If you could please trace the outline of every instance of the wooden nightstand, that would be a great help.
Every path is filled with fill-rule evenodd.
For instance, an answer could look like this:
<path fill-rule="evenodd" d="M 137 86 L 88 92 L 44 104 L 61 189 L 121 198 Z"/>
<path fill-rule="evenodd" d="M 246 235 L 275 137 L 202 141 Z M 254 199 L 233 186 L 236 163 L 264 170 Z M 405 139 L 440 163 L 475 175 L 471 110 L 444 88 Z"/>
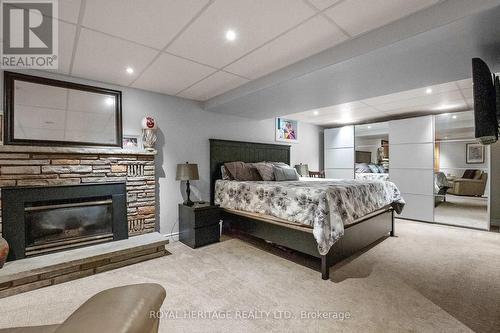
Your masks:
<path fill-rule="evenodd" d="M 218 242 L 220 237 L 220 213 L 219 206 L 214 206 L 207 203 L 202 204 L 196 203 L 192 206 L 187 206 L 179 203 L 179 240 L 190 247 L 195 248 L 216 242 Z"/>

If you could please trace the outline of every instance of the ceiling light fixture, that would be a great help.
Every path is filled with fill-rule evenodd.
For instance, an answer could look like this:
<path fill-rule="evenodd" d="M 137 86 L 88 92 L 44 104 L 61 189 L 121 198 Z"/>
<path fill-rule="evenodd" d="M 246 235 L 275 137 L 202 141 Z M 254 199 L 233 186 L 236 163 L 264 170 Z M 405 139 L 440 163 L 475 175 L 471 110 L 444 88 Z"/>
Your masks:
<path fill-rule="evenodd" d="M 453 119 L 457 119 L 459 117 L 457 115 L 453 115 L 452 117 Z"/>
<path fill-rule="evenodd" d="M 431 88 L 427 88 L 426 90 L 426 94 L 431 94 L 433 90 Z"/>
<path fill-rule="evenodd" d="M 316 116 L 319 114 L 319 111 L 316 110 L 312 113 Z"/>
<path fill-rule="evenodd" d="M 227 30 L 225 34 L 225 36 L 226 40 L 230 41 L 234 41 L 235 40 L 237 36 L 236 37 L 236 32 L 233 30 Z"/>
<path fill-rule="evenodd" d="M 133 74 L 134 73 L 134 69 L 132 67 L 128 67 L 127 66 L 126 71 L 128 74 Z"/>
<path fill-rule="evenodd" d="M 368 124 L 367 128 L 370 129 L 373 127 L 369 125 Z"/>

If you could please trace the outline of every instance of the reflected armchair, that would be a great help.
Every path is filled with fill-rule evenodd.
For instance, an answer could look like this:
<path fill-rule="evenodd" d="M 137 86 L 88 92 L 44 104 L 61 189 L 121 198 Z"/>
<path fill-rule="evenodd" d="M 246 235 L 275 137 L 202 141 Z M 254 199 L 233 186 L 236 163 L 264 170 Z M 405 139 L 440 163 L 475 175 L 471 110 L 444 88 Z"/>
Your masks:
<path fill-rule="evenodd" d="M 461 178 L 456 179 L 450 183 L 452 183 L 451 189 L 447 192 L 449 193 L 462 196 L 482 196 L 484 195 L 488 177 L 488 174 L 480 170 L 466 170 Z"/>

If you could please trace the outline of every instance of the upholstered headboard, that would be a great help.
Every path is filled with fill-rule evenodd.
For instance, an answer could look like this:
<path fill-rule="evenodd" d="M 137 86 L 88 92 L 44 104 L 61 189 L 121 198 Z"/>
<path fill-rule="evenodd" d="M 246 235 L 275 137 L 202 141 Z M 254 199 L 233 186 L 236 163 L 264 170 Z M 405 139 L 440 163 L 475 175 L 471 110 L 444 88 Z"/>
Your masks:
<path fill-rule="evenodd" d="M 240 161 L 251 163 L 256 162 L 268 161 L 277 162 L 282 162 L 290 164 L 290 146 L 281 144 L 251 143 L 253 142 L 232 141 L 226 140 L 210 139 L 210 199 L 212 204 L 214 201 L 214 197 L 215 181 L 221 178 L 221 165 L 227 162 Z"/>

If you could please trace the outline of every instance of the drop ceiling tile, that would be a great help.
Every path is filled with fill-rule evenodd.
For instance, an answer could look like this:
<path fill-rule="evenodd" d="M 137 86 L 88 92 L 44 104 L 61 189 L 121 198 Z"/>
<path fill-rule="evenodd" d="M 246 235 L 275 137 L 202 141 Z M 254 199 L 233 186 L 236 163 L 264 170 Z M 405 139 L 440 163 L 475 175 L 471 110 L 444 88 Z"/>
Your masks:
<path fill-rule="evenodd" d="M 348 0 L 338 4 L 332 8 L 325 11 L 326 14 L 349 33 L 352 35 L 358 35 L 377 28 L 392 22 L 435 4 L 441 0 L 368 0 Z"/>
<path fill-rule="evenodd" d="M 437 112 L 435 113 L 449 112 L 466 110 L 470 107 L 461 99 L 457 100 L 443 104 L 437 104 L 435 103 L 423 105 L 410 106 L 384 111 L 388 115 L 397 115 L 409 113 L 428 113 Z"/>
<path fill-rule="evenodd" d="M 192 99 L 202 101 L 209 99 L 239 86 L 249 81 L 238 76 L 225 72 L 220 71 L 207 78 L 184 91 L 177 95 L 185 98 Z"/>
<path fill-rule="evenodd" d="M 58 10 L 59 8 L 58 17 L 61 21 L 62 20 L 77 24 L 78 20 L 81 3 L 81 0 L 60 0 Z"/>
<path fill-rule="evenodd" d="M 72 55 L 75 40 L 76 32 L 76 27 L 75 25 L 63 22 L 60 22 L 58 32 L 59 36 L 58 45 L 59 50 L 58 55 L 59 68 L 55 71 L 59 73 L 65 74 L 69 74 Z"/>
<path fill-rule="evenodd" d="M 138 80 L 134 82 L 133 87 L 173 95 L 192 85 L 210 74 L 215 72 L 215 69 L 202 65 L 168 54 L 162 54 L 141 76 Z"/>
<path fill-rule="evenodd" d="M 196 14 L 204 6 L 208 3 L 208 0 L 149 0 L 145 1 L 129 0 L 87 0 L 83 25 L 87 27 L 127 39 L 141 44 L 160 49 L 166 46 Z"/>
<path fill-rule="evenodd" d="M 226 68 L 229 71 L 249 78 L 254 79 L 284 67 L 338 44 L 347 38 L 340 30 L 321 16 L 317 16 L 304 23 L 282 36 L 244 57 Z"/>
<path fill-rule="evenodd" d="M 458 90 L 455 82 L 448 83 L 424 87 L 395 93 L 376 97 L 363 100 L 360 102 L 373 106 L 410 99 L 415 98 L 425 98 L 426 96 L 430 96 L 438 94 Z M 429 94 L 426 92 L 429 87 L 433 91 Z"/>
<path fill-rule="evenodd" d="M 360 121 L 385 116 L 385 114 L 373 108 L 369 107 L 364 107 L 362 108 L 350 109 L 338 110 L 334 112 L 327 110 L 330 112 L 323 112 L 319 111 L 318 115 L 314 116 L 313 120 L 317 122 L 325 122 L 332 123 L 330 122 L 346 123 L 350 123 L 356 121 Z"/>
<path fill-rule="evenodd" d="M 455 90 L 456 91 L 452 91 L 439 94 L 432 94 L 419 97 L 396 101 L 388 103 L 379 104 L 373 105 L 378 109 L 384 112 L 398 109 L 403 108 L 434 104 L 437 107 L 441 105 L 456 101 L 463 102 L 463 98 L 459 91 Z"/>
<path fill-rule="evenodd" d="M 315 14 L 315 10 L 301 0 L 250 1 L 246 0 L 219 0 L 214 3 L 176 40 L 172 44 L 168 49 L 169 53 L 179 55 L 209 65 L 220 68 L 226 65 L 296 25 Z M 237 35 L 236 41 L 230 42 L 225 39 L 225 32 L 230 29 L 234 30 Z"/>
<path fill-rule="evenodd" d="M 368 106 L 362 103 L 358 102 L 351 102 L 349 103 L 344 103 L 318 109 L 317 110 L 319 115 L 330 114 L 339 114 L 347 112 L 351 112 L 353 110 L 364 109 L 368 108 Z"/>
<path fill-rule="evenodd" d="M 155 50 L 116 38 L 82 28 L 77 48 L 72 75 L 79 77 L 121 85 L 129 85 L 137 76 L 153 59 L 159 53 Z M 135 72 L 131 75 L 126 73 L 125 70 L 128 66 L 132 67 Z"/>

